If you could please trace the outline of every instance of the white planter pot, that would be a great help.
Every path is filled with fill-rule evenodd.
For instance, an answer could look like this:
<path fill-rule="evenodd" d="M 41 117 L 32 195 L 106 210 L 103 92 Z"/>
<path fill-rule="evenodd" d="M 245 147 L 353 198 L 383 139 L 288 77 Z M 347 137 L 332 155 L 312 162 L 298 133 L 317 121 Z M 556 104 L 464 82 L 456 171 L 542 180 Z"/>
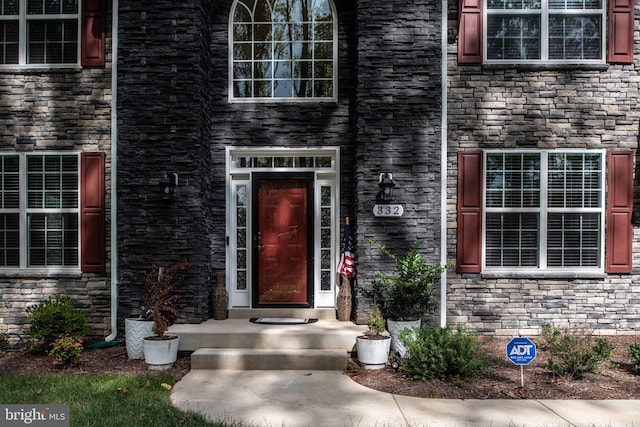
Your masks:
<path fill-rule="evenodd" d="M 144 339 L 144 355 L 145 361 L 148 365 L 148 370 L 165 370 L 171 368 L 177 359 L 177 356 L 179 344 L 179 336 L 173 336 L 169 339 L 154 339 L 154 337 L 148 337 Z"/>
<path fill-rule="evenodd" d="M 391 336 L 391 349 L 399 354 L 399 356 L 403 358 L 408 357 L 408 350 L 406 346 L 400 341 L 399 336 L 399 332 L 404 329 L 409 328 L 419 328 L 421 324 L 421 320 L 419 318 L 418 320 L 408 321 L 401 321 L 387 320 L 387 327 Z"/>
<path fill-rule="evenodd" d="M 380 339 L 373 339 L 361 336 L 356 338 L 356 348 L 359 361 L 365 369 L 383 369 L 388 360 L 390 348 L 391 340 L 390 336 L 384 336 Z"/>
<path fill-rule="evenodd" d="M 142 320 L 131 318 L 127 318 L 125 321 L 125 339 L 127 352 L 129 359 L 144 359 L 144 353 L 143 338 L 153 335 L 152 329 L 153 327 L 153 321 L 149 320 Z"/>

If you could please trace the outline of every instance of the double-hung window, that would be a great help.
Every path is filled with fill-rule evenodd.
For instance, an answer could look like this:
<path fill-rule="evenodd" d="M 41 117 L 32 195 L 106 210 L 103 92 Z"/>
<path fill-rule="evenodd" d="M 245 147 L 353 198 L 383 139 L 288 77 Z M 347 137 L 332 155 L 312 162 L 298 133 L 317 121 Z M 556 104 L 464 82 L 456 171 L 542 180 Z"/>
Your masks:
<path fill-rule="evenodd" d="M 487 0 L 486 17 L 487 26 L 486 37 L 486 58 L 488 62 L 563 62 L 604 62 L 605 9 L 603 0 Z"/>
<path fill-rule="evenodd" d="M 78 64 L 80 45 L 80 27 L 79 0 L 0 0 L 0 65 L 29 65 Z"/>
<path fill-rule="evenodd" d="M 485 207 L 484 234 L 485 270 L 548 270 L 585 269 L 595 271 L 603 271 L 605 206 L 604 199 L 604 151 L 583 151 L 490 152 L 485 153 L 485 177 L 484 181 Z"/>
<path fill-rule="evenodd" d="M 458 62 L 462 64 L 548 64 L 552 65 L 617 63 L 632 64 L 634 49 L 634 0 L 460 0 L 458 46 Z"/>
<path fill-rule="evenodd" d="M 0 268 L 39 268 L 54 267 L 79 268 L 79 178 L 79 157 L 74 154 L 10 154 L 0 156 Z"/>

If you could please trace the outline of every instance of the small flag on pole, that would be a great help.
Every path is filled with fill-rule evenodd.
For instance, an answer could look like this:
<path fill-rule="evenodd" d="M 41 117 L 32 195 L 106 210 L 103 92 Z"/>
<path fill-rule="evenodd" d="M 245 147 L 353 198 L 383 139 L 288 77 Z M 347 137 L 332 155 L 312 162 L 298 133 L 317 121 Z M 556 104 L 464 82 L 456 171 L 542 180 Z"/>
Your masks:
<path fill-rule="evenodd" d="M 355 276 L 354 258 L 351 251 L 351 235 L 349 222 L 349 218 L 347 216 L 344 231 L 344 237 L 342 249 L 337 269 L 337 272 L 344 277 L 351 279 Z"/>

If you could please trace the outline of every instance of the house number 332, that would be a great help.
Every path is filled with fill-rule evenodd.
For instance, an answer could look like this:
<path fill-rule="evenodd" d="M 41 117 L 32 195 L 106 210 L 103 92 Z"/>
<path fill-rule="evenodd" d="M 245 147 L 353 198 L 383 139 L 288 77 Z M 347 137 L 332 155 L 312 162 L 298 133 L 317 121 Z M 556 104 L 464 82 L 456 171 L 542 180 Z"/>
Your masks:
<path fill-rule="evenodd" d="M 391 204 L 384 204 L 380 205 L 374 205 L 373 212 L 374 217 L 399 217 L 403 215 L 404 211 L 403 205 Z"/>

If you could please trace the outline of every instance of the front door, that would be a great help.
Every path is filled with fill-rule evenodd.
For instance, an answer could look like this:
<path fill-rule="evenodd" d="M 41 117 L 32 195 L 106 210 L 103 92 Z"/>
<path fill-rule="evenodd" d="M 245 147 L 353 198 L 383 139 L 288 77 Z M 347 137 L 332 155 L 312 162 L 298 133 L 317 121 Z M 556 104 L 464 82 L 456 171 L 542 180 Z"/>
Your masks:
<path fill-rule="evenodd" d="M 254 173 L 252 177 L 253 185 L 252 203 L 253 209 L 252 244 L 253 260 L 252 307 L 313 307 L 313 211 L 313 191 L 314 173 Z"/>

